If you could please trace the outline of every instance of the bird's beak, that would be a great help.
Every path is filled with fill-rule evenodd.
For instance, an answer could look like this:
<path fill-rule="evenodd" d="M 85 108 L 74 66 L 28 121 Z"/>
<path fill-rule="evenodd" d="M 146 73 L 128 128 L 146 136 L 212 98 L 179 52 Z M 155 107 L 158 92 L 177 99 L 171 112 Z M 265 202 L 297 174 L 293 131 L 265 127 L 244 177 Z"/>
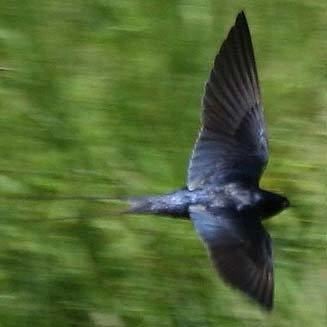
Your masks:
<path fill-rule="evenodd" d="M 293 207 L 293 204 L 292 206 L 288 199 L 286 199 L 283 204 L 285 209 L 288 208 Z"/>

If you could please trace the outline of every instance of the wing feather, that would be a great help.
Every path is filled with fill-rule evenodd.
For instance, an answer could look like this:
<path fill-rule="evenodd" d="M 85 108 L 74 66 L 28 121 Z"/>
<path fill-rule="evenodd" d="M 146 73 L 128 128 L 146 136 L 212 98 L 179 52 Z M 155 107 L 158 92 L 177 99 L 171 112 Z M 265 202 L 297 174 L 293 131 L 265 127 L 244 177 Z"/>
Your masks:
<path fill-rule="evenodd" d="M 191 157 L 188 173 L 188 188 L 192 190 L 207 184 L 213 184 L 237 181 L 245 181 L 257 185 L 268 160 L 268 147 L 258 79 L 250 33 L 244 13 L 242 11 L 237 17 L 235 24 L 231 29 L 218 54 L 214 60 L 214 64 L 206 84 L 202 104 L 203 108 L 202 117 L 202 126 Z"/>
<path fill-rule="evenodd" d="M 189 210 L 192 221 L 196 230 L 208 248 L 211 259 L 216 269 L 225 282 L 242 291 L 263 306 L 266 310 L 271 310 L 273 306 L 273 267 L 272 260 L 271 241 L 269 235 L 265 230 L 259 221 L 246 222 L 235 215 L 237 213 L 230 210 L 221 210 L 212 214 L 205 208 L 201 206 L 191 206 Z"/>

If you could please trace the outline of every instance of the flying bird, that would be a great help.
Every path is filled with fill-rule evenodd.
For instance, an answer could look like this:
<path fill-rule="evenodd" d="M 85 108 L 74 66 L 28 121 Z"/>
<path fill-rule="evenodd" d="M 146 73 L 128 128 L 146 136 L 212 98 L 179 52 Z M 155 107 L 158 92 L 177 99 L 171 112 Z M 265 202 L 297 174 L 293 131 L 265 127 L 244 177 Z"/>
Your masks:
<path fill-rule="evenodd" d="M 246 294 L 268 310 L 273 309 L 274 280 L 271 238 L 263 226 L 262 221 L 275 215 L 290 205 L 286 197 L 260 188 L 259 182 L 268 161 L 268 141 L 261 96 L 251 37 L 246 17 L 243 11 L 238 14 L 234 25 L 229 32 L 214 60 L 213 66 L 206 83 L 202 103 L 202 125 L 191 156 L 188 169 L 187 186 L 168 194 L 163 195 L 131 198 L 129 212 L 144 214 L 148 213 L 191 220 L 197 233 L 206 246 L 215 269 L 226 283 Z"/>

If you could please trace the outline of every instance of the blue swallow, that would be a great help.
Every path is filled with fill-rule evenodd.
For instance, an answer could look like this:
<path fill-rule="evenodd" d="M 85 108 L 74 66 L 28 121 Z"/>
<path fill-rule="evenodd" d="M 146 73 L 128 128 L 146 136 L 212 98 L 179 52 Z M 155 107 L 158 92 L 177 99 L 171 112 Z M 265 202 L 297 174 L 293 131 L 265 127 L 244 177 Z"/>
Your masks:
<path fill-rule="evenodd" d="M 271 238 L 263 226 L 262 221 L 277 214 L 290 205 L 287 198 L 260 188 L 259 181 L 267 164 L 269 155 L 267 133 L 258 78 L 250 32 L 244 12 L 240 12 L 214 60 L 213 67 L 206 83 L 202 103 L 202 125 L 191 156 L 188 169 L 187 186 L 166 195 L 130 198 L 130 213 L 147 213 L 191 220 L 197 233 L 206 246 L 215 268 L 224 281 L 233 287 L 240 290 L 256 301 L 267 310 L 273 309 L 274 280 Z"/>

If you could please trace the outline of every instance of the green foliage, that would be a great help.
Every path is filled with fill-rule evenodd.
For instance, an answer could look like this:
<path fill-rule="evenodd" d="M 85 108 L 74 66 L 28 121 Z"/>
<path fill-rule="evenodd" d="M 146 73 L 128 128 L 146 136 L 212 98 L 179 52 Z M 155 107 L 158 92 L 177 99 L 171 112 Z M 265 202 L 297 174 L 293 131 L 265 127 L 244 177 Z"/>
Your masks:
<path fill-rule="evenodd" d="M 326 322 L 326 165 L 326 46 L 326 1 L 266 1 L 170 0 L 20 1 L 9 0 L 0 5 L 0 66 L 10 69 L 0 71 L 0 322 L 0 326 L 189 326 L 324 326 Z M 267 315 L 237 292 L 223 285 L 210 266 L 206 253 L 189 223 L 150 217 L 119 216 L 120 203 L 73 201 L 17 200 L 18 196 L 34 197 L 76 195 L 107 195 L 112 197 L 164 192 L 183 185 L 188 158 L 197 133 L 201 92 L 215 53 L 240 9 L 245 9 L 251 26 L 270 134 L 271 160 L 262 183 L 265 187 L 288 194 L 295 207 L 266 223 L 275 243 L 276 305 L 273 314 Z"/>

